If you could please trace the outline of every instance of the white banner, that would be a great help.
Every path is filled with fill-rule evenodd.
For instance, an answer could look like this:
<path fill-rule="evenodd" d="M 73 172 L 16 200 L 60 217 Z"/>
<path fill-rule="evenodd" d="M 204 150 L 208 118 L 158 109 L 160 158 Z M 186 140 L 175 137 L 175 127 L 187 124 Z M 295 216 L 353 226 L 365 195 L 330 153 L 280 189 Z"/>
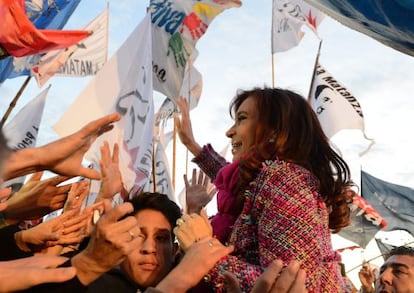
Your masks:
<path fill-rule="evenodd" d="M 323 129 L 327 137 L 330 138 L 342 129 L 359 129 L 364 132 L 364 121 L 362 109 L 358 101 L 347 88 L 340 83 L 325 69 L 319 64 L 317 64 L 310 97 L 310 103 L 317 115 Z"/>
<path fill-rule="evenodd" d="M 135 185 L 143 187 L 148 180 L 152 167 L 152 152 L 154 121 L 154 114 L 152 76 L 151 22 L 149 12 L 144 20 L 137 27 L 115 54 L 96 75 L 83 91 L 77 99 L 63 115 L 54 128 L 60 136 L 64 136 L 76 131 L 90 121 L 102 116 L 116 111 L 122 115 L 121 119 L 115 126 L 113 130 L 101 136 L 93 145 L 87 154 L 87 158 L 95 163 L 99 160 L 99 148 L 103 141 L 118 142 L 120 146 L 120 168 L 125 187 L 128 191 Z"/>
<path fill-rule="evenodd" d="M 43 114 L 46 99 L 50 86 L 49 86 L 27 104 L 14 116 L 12 120 L 3 127 L 3 132 L 8 141 L 8 145 L 11 149 L 16 150 L 27 148 L 35 147 L 37 140 L 40 124 Z M 25 176 L 12 179 L 3 183 L 2 186 L 12 186 L 13 190 L 16 190 L 20 188 L 24 182 Z"/>
<path fill-rule="evenodd" d="M 50 51 L 39 59 L 39 64 L 32 67 L 31 73 L 36 77 L 39 87 L 43 86 L 52 75 L 76 77 L 80 77 L 94 75 L 102 68 L 107 59 L 108 43 L 108 25 L 109 9 L 106 9 L 83 29 L 92 32 L 92 34 L 77 44 L 65 49 Z"/>

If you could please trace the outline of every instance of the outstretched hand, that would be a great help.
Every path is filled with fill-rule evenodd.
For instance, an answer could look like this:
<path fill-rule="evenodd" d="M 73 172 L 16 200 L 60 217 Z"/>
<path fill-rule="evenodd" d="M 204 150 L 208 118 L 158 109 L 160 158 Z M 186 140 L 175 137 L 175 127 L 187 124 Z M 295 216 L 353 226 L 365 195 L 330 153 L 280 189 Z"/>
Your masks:
<path fill-rule="evenodd" d="M 187 212 L 188 214 L 195 213 L 200 213 L 200 210 L 204 207 L 211 201 L 215 194 L 216 190 L 209 177 L 207 176 L 200 170 L 197 177 L 197 170 L 193 169 L 192 177 L 190 182 L 188 181 L 186 173 L 184 175 L 184 179 L 186 191 L 186 200 Z"/>
<path fill-rule="evenodd" d="M 102 176 L 101 181 L 100 190 L 95 202 L 100 201 L 104 199 L 113 199 L 114 195 L 121 192 L 123 188 L 122 176 L 119 167 L 119 147 L 117 143 L 114 144 L 113 149 L 112 156 L 111 153 L 109 144 L 106 140 L 100 148 L 101 155 L 101 159 L 99 163 Z"/>
<path fill-rule="evenodd" d="M 178 106 L 181 112 L 181 120 L 178 114 L 174 114 L 174 121 L 177 132 L 180 140 L 195 157 L 200 153 L 202 149 L 199 144 L 195 141 L 192 128 L 191 121 L 189 113 L 189 105 L 187 101 L 182 97 L 176 100 Z"/>
<path fill-rule="evenodd" d="M 95 170 L 89 168 L 83 167 L 81 163 L 84 155 L 96 139 L 98 137 L 104 133 L 110 131 L 113 127 L 113 123 L 121 119 L 119 113 L 113 113 L 91 122 L 78 131 L 73 134 L 44 146 L 43 149 L 45 155 L 43 163 L 44 168 L 63 175 L 80 176 L 92 179 L 100 179 L 100 174 Z"/>
<path fill-rule="evenodd" d="M 71 184 L 59 185 L 63 182 L 69 179 L 69 177 L 59 176 L 55 176 L 41 181 L 41 179 L 43 172 L 37 172 L 31 176 L 31 178 L 23 185 L 21 189 L 12 196 L 8 201 L 8 207 L 5 212 L 5 216 L 7 220 L 18 222 L 19 221 L 40 217 L 55 210 L 62 208 L 67 198 L 68 193 L 71 187 Z"/>
<path fill-rule="evenodd" d="M 113 128 L 112 123 L 120 120 L 121 116 L 117 113 L 113 113 L 91 122 L 78 131 L 70 135 L 40 147 L 23 149 L 16 152 L 12 153 L 5 163 L 3 176 L 5 180 L 16 177 L 43 170 L 49 170 L 60 175 L 71 176 L 80 176 L 92 179 L 100 179 L 100 174 L 95 170 L 83 167 L 81 163 L 85 153 L 99 136 Z"/>
<path fill-rule="evenodd" d="M 177 226 L 173 230 L 173 231 L 177 238 L 183 251 L 187 251 L 193 244 L 203 239 L 212 237 L 213 231 L 212 227 L 209 221 L 206 213 L 204 209 L 201 209 L 200 215 L 196 214 L 186 214 L 177 220 Z"/>
<path fill-rule="evenodd" d="M 72 279 L 76 274 L 76 269 L 69 267 L 55 268 L 59 265 L 65 262 L 68 258 L 46 255 L 40 255 L 36 256 L 10 261 L 0 262 L 0 292 L 12 292 L 29 288 L 36 285 L 44 283 L 63 282 Z"/>

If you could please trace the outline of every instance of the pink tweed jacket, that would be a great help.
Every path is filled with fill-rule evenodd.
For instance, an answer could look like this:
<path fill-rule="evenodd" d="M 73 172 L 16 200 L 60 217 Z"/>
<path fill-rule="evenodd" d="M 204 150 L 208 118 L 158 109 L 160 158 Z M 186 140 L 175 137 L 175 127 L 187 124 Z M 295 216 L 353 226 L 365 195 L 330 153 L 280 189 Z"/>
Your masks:
<path fill-rule="evenodd" d="M 276 160 L 263 163 L 263 168 L 245 193 L 246 198 L 242 212 L 234 224 L 229 243 L 235 246 L 233 254 L 220 260 L 209 273 L 208 277 L 210 285 L 214 287 L 216 292 L 225 292 L 222 272 L 229 271 L 236 275 L 239 280 L 243 292 L 249 292 L 257 278 L 273 259 L 280 259 L 287 263 L 294 259 L 301 261 L 301 267 L 306 270 L 307 276 L 306 284 L 308 291 L 317 293 L 326 292 L 345 292 L 345 286 L 339 270 L 338 255 L 333 251 L 328 223 L 328 212 L 322 197 L 319 193 L 319 184 L 317 178 L 308 170 L 300 166 L 280 160 Z M 208 145 L 194 161 L 213 179 L 218 165 L 226 163 Z"/>

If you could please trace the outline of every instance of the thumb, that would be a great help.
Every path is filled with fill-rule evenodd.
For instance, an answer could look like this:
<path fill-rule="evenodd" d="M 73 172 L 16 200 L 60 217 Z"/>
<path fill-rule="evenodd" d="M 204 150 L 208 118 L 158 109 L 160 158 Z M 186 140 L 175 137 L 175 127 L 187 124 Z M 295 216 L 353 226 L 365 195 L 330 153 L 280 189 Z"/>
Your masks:
<path fill-rule="evenodd" d="M 93 169 L 92 169 L 85 167 L 81 167 L 81 169 L 79 171 L 79 176 L 95 180 L 97 180 L 101 179 L 101 176 L 99 172 Z"/>
<path fill-rule="evenodd" d="M 205 209 L 203 208 L 202 210 L 201 208 L 200 215 L 206 224 L 206 225 L 211 226 L 211 224 L 209 220 Z"/>

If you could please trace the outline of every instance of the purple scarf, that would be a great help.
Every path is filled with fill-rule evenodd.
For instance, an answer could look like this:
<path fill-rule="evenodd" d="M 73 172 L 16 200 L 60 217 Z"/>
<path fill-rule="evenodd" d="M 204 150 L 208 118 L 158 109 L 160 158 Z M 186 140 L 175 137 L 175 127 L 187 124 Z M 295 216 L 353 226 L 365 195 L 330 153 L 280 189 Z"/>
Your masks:
<path fill-rule="evenodd" d="M 239 214 L 234 210 L 234 206 L 237 194 L 236 185 L 239 179 L 239 161 L 234 161 L 234 162 L 225 166 L 219 170 L 216 177 L 213 182 L 215 185 L 218 192 L 217 195 L 217 206 L 218 212 L 211 220 L 214 236 L 223 243 L 227 242 L 232 231 L 233 225 Z"/>

